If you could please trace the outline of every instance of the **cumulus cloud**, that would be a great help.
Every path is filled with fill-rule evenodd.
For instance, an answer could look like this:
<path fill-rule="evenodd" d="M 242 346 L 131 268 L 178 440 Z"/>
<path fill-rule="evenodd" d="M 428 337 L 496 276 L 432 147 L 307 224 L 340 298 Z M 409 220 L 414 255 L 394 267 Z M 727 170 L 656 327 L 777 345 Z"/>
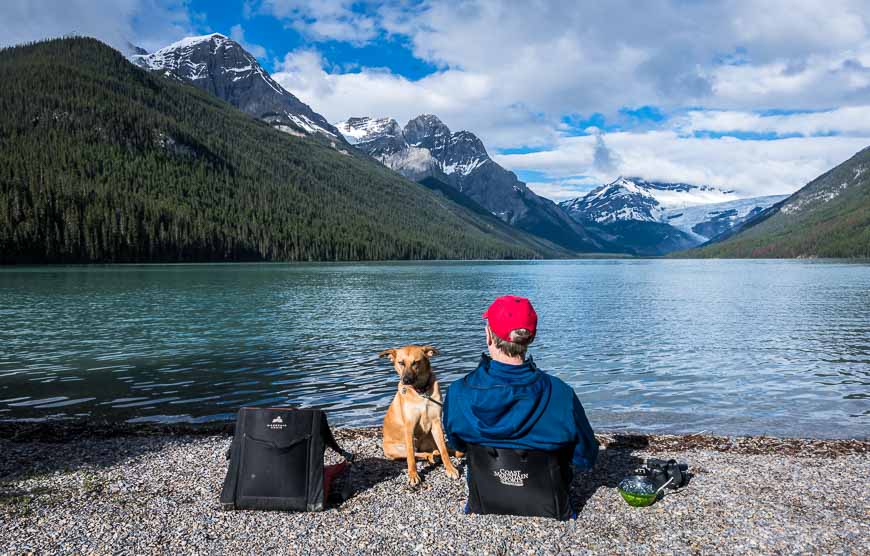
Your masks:
<path fill-rule="evenodd" d="M 474 130 L 491 150 L 535 146 L 539 153 L 498 157 L 510 169 L 536 171 L 550 178 L 532 187 L 558 198 L 555 179 L 570 192 L 586 186 L 564 182 L 566 175 L 605 180 L 624 173 L 734 187 L 749 194 L 790 192 L 869 142 L 867 97 L 870 93 L 870 13 L 864 0 L 773 0 L 761 3 L 744 0 L 727 0 L 698 3 L 675 0 L 653 0 L 641 9 L 631 0 L 596 3 L 541 2 L 528 9 L 518 9 L 515 3 L 494 1 L 365 3 L 330 0 L 320 7 L 285 0 L 268 0 L 261 5 L 314 37 L 342 40 L 342 32 L 320 33 L 316 22 L 364 22 L 350 41 L 367 42 L 386 36 L 406 40 L 414 55 L 439 69 L 422 79 L 412 80 L 382 68 L 358 68 L 346 72 L 329 69 L 331 63 L 311 51 L 292 52 L 282 61 L 279 82 L 336 121 L 355 115 L 395 116 L 400 122 L 422 112 L 438 113 L 452 129 Z M 654 106 L 673 117 L 662 122 L 643 122 L 614 135 L 571 129 L 565 115 L 601 115 L 609 122 L 620 122 L 625 108 Z M 748 133 L 806 137 L 764 142 L 744 139 Z M 817 135 L 848 135 L 840 139 L 824 139 Z"/>
<path fill-rule="evenodd" d="M 374 17 L 355 10 L 355 6 L 361 4 L 352 0 L 318 0 L 314 2 L 303 0 L 262 0 L 255 9 L 251 4 L 246 4 L 246 9 L 249 13 L 253 12 L 272 15 L 285 22 L 286 26 L 296 30 L 312 40 L 333 40 L 364 44 L 379 34 L 379 29 Z"/>
<path fill-rule="evenodd" d="M 0 5 L 0 45 L 5 46 L 71 34 L 95 37 L 123 51 L 128 50 L 128 43 L 132 42 L 151 51 L 170 43 L 185 35 L 193 34 L 194 22 L 184 0 L 4 0 Z"/>
<path fill-rule="evenodd" d="M 506 2 L 431 3 L 416 13 L 385 16 L 381 24 L 391 32 L 408 36 L 418 57 L 448 67 L 492 75 L 506 101 L 521 99 L 533 110 L 556 114 L 601 112 L 610 115 L 624 106 L 653 105 L 669 107 L 690 105 L 758 109 L 771 102 L 773 108 L 807 108 L 816 99 L 825 101 L 815 107 L 855 102 L 855 95 L 866 91 L 868 74 L 846 60 L 862 62 L 870 56 L 870 11 L 864 1 L 833 0 L 829 2 L 773 0 L 769 2 L 729 1 L 694 3 L 668 0 L 654 0 L 641 9 L 632 0 L 616 0 L 606 3 L 574 3 L 542 2 L 527 10 Z M 740 64 L 728 63 L 728 55 L 740 50 Z"/>
<path fill-rule="evenodd" d="M 556 136 L 548 123 L 538 119 L 521 105 L 508 106 L 487 103 L 497 86 L 488 75 L 458 70 L 439 71 L 418 80 L 411 80 L 383 68 L 363 68 L 357 71 L 345 73 L 329 71 L 328 64 L 317 50 L 303 49 L 289 53 L 275 64 L 274 78 L 303 101 L 310 104 L 332 121 L 338 121 L 353 116 L 386 116 L 396 118 L 401 124 L 422 113 L 436 113 L 452 130 L 470 129 L 479 135 L 489 147 L 531 143 L 546 144 Z M 475 111 L 469 107 L 481 107 Z"/>
<path fill-rule="evenodd" d="M 684 120 L 677 124 L 685 132 L 702 132 L 735 133 L 744 132 L 767 133 L 782 135 L 796 134 L 801 135 L 819 135 L 840 134 L 870 137 L 870 105 L 855 106 L 809 113 L 774 114 L 763 114 L 741 111 L 707 111 L 693 110 L 688 112 Z"/>

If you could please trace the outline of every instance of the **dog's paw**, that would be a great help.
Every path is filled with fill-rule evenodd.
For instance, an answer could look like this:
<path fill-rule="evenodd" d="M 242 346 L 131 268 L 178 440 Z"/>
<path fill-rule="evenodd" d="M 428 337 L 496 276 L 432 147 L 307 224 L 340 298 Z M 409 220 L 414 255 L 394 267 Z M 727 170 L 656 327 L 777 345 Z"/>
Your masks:
<path fill-rule="evenodd" d="M 461 476 L 460 475 L 459 471 L 454 467 L 449 467 L 451 468 L 445 468 L 445 471 L 449 478 L 457 479 Z"/>
<path fill-rule="evenodd" d="M 415 486 L 419 484 L 421 480 L 419 474 L 415 472 L 413 474 L 409 473 L 408 477 L 408 481 L 410 486 Z"/>

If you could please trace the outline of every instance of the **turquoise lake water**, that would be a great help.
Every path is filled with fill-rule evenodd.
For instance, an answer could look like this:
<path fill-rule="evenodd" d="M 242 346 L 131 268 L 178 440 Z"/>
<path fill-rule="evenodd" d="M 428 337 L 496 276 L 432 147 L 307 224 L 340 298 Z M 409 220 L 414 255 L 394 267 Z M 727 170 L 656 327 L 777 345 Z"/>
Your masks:
<path fill-rule="evenodd" d="M 274 264 L 0 268 L 0 419 L 52 419 L 83 417 L 131 421 L 198 421 L 232 419 L 239 405 L 317 406 L 330 410 L 330 420 L 345 425 L 378 425 L 395 390 L 396 376 L 386 361 L 375 357 L 380 350 L 409 343 L 432 343 L 444 352 L 432 362 L 443 385 L 472 370 L 485 346 L 481 314 L 493 297 L 507 293 L 530 296 L 540 315 L 538 338 L 530 350 L 540 368 L 561 377 L 576 389 L 595 429 L 866 438 L 870 429 L 870 264 L 813 261 L 582 260 L 578 261 L 336 264 L 288 265 Z"/>

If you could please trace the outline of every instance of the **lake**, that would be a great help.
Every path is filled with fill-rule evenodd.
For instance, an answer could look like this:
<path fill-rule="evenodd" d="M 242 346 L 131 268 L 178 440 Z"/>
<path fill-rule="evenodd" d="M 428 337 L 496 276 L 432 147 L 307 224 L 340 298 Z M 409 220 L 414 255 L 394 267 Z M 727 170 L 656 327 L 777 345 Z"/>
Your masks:
<path fill-rule="evenodd" d="M 13 267 L 0 269 L 0 419 L 92 418 L 131 421 L 193 422 L 232 419 L 239 406 L 315 406 L 328 409 L 331 421 L 347 426 L 378 425 L 394 393 L 398 379 L 387 361 L 376 358 L 379 350 L 411 343 L 431 343 L 443 351 L 432 363 L 443 386 L 472 370 L 485 346 L 482 313 L 493 298 L 509 292 L 531 298 L 539 314 L 539 333 L 530 350 L 538 366 L 572 384 L 596 429 L 678 433 L 697 432 L 828 437 L 867 437 L 870 429 L 870 264 L 818 261 L 648 260 L 578 260 L 574 261 L 332 264 L 236 264 Z"/>

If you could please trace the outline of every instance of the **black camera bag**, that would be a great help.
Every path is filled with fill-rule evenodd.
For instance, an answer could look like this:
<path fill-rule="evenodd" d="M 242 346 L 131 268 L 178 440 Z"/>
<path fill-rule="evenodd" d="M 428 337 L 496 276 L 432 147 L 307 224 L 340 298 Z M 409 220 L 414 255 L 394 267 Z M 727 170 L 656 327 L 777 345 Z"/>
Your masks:
<path fill-rule="evenodd" d="M 561 520 L 573 518 L 573 510 L 568 496 L 573 474 L 570 466 L 572 450 L 566 449 L 553 452 L 519 450 L 469 445 L 466 454 L 468 465 L 468 486 L 469 494 L 466 512 L 476 514 L 490 514 L 546 517 Z"/>
<path fill-rule="evenodd" d="M 327 469 L 325 481 L 324 454 L 327 446 L 343 456 L 349 464 L 353 457 L 339 447 L 333 436 L 324 413 L 315 409 L 265 408 L 242 408 L 237 417 L 234 436 L 228 456 L 230 464 L 220 497 L 220 501 L 224 509 L 322 511 L 329 493 L 325 484 L 330 482 L 336 468 Z M 349 496 L 350 481 L 346 479 L 342 500 Z"/>
<path fill-rule="evenodd" d="M 688 464 L 678 463 L 675 459 L 664 460 L 653 458 L 646 459 L 646 473 L 652 481 L 657 489 L 667 486 L 667 488 L 675 490 L 688 484 L 689 479 Z"/>

